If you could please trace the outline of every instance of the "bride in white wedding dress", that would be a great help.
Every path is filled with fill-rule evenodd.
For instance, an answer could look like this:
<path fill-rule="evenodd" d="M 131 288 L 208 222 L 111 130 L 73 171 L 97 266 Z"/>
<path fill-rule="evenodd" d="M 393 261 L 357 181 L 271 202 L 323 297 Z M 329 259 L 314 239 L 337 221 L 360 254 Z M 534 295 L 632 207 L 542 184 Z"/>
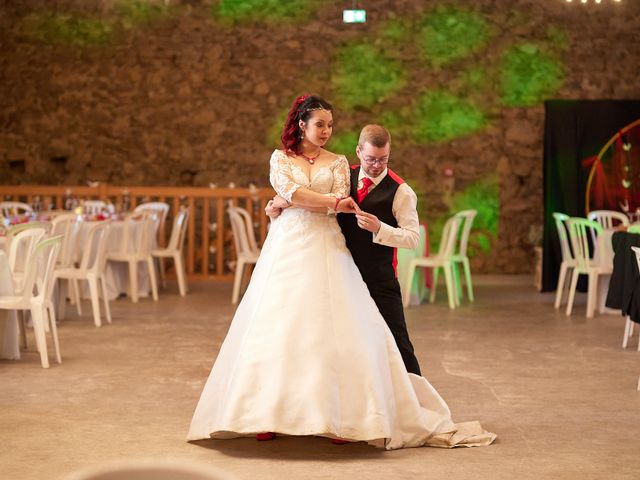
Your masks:
<path fill-rule="evenodd" d="M 346 245 L 333 211 L 354 212 L 358 207 L 349 196 L 349 166 L 345 156 L 337 156 L 321 148 L 330 137 L 332 125 L 331 106 L 320 98 L 304 96 L 296 100 L 288 118 L 289 129 L 299 127 L 306 136 L 299 151 L 276 150 L 270 160 L 270 180 L 277 194 L 291 202 L 292 197 L 306 208 L 288 207 L 272 224 L 245 295 L 239 305 L 194 413 L 187 440 L 247 436 L 270 432 L 288 435 L 313 435 L 352 441 L 363 441 L 388 449 L 431 445 L 441 447 L 489 445 L 496 436 L 483 430 L 477 422 L 454 424 L 448 406 L 426 379 L 407 372 L 393 337 L 370 295 Z M 283 139 L 289 135 L 286 124 Z"/>

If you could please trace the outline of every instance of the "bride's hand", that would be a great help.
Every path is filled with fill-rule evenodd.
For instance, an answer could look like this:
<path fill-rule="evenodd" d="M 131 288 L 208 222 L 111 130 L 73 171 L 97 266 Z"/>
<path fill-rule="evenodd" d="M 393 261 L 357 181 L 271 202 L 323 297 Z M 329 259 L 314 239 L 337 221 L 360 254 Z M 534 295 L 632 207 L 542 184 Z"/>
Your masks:
<path fill-rule="evenodd" d="M 265 212 L 267 216 L 269 216 L 271 220 L 274 220 L 279 217 L 282 212 L 282 209 L 274 207 L 273 202 L 274 204 L 273 200 L 270 200 L 267 204 L 265 208 Z"/>
<path fill-rule="evenodd" d="M 289 207 L 290 205 L 285 199 L 277 195 L 276 195 L 271 202 L 274 208 L 281 209 L 285 209 Z"/>
<path fill-rule="evenodd" d="M 357 214 L 361 211 L 354 199 L 351 197 L 347 197 L 340 200 L 337 205 L 336 210 L 337 213 L 348 213 Z"/>

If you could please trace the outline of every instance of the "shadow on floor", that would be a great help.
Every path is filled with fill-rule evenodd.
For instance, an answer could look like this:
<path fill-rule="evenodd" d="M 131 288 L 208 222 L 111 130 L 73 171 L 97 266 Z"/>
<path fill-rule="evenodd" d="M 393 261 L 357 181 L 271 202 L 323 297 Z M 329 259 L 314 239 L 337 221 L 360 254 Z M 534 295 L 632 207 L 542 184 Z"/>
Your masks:
<path fill-rule="evenodd" d="M 363 442 L 351 443 L 343 445 L 335 445 L 331 443 L 330 439 L 322 437 L 279 436 L 275 440 L 259 442 L 253 438 L 219 439 L 201 440 L 190 442 L 191 445 L 217 451 L 221 454 L 236 458 L 244 458 L 292 460 L 306 461 L 311 460 L 323 460 L 329 458 L 333 461 L 352 461 L 356 459 L 362 460 L 379 458 L 387 452 L 383 449 L 374 447 Z"/>

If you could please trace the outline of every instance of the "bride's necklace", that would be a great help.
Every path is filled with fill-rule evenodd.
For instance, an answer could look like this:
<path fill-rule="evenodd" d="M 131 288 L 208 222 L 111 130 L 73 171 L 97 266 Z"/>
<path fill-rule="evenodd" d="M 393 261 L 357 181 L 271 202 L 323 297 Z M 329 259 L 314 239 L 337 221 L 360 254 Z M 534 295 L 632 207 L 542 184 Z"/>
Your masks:
<path fill-rule="evenodd" d="M 321 152 L 320 150 L 315 156 L 308 156 L 301 152 L 299 155 L 306 160 L 309 164 L 313 165 L 314 164 L 316 159 L 320 156 Z"/>

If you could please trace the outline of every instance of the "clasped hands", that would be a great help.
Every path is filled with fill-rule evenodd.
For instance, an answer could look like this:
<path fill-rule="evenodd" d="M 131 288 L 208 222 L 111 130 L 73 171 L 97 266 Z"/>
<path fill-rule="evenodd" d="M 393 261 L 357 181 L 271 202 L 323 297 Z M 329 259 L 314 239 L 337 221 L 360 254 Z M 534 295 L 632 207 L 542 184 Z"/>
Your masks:
<path fill-rule="evenodd" d="M 346 197 L 337 202 L 336 213 L 350 213 L 355 214 L 358 226 L 362 229 L 377 234 L 381 226 L 381 222 L 375 215 L 362 211 L 352 197 Z M 276 196 L 268 202 L 264 212 L 273 220 L 277 218 L 282 212 L 282 211 L 291 206 L 283 197 Z"/>

